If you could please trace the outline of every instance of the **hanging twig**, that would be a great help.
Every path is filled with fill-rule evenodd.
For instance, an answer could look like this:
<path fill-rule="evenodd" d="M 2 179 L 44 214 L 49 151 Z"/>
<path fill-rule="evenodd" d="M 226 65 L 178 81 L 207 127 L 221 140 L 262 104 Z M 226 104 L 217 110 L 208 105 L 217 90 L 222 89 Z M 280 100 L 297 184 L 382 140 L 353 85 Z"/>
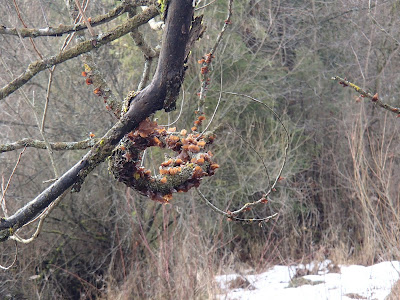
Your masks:
<path fill-rule="evenodd" d="M 260 154 L 245 138 L 240 134 L 234 130 L 234 128 L 227 123 L 225 124 L 233 131 L 235 135 L 239 136 L 240 139 L 256 154 L 259 158 L 262 163 L 265 170 L 265 172 L 267 176 L 268 183 L 270 184 L 270 178 L 269 174 L 268 169 L 265 162 L 263 158 Z"/>
<path fill-rule="evenodd" d="M 223 78 L 223 74 L 222 63 L 220 66 L 220 88 L 219 97 L 216 106 L 210 119 L 208 123 L 199 136 L 199 138 L 206 132 L 213 121 L 215 117 L 216 113 L 218 110 L 222 97 Z"/>
<path fill-rule="evenodd" d="M 197 192 L 201 198 L 205 203 L 207 205 L 214 211 L 224 216 L 228 217 L 228 219 L 236 221 L 245 222 L 266 222 L 273 218 L 277 217 L 279 213 L 276 213 L 270 216 L 268 216 L 264 218 L 237 218 L 233 212 L 227 212 L 223 211 L 217 207 L 212 204 L 201 192 L 197 187 L 196 189 Z M 250 206 L 244 206 L 245 208 Z"/>
<path fill-rule="evenodd" d="M 264 196 L 265 197 L 266 197 L 274 190 L 277 183 L 282 177 L 282 173 L 287 161 L 287 154 L 289 147 L 289 142 L 290 136 L 288 130 L 279 116 L 273 109 L 266 104 L 259 100 L 248 95 L 238 93 L 230 92 L 224 92 L 222 93 L 243 97 L 245 97 L 251 100 L 262 105 L 272 112 L 277 119 L 278 121 L 281 125 L 284 131 L 286 137 L 286 141 L 284 150 L 283 155 L 283 161 L 281 166 L 277 174 L 273 183 L 269 189 Z M 256 204 L 260 203 L 262 199 L 259 200 L 255 202 Z M 239 212 L 238 210 L 234 213 Z"/>
<path fill-rule="evenodd" d="M 31 242 L 36 239 L 39 235 L 42 229 L 44 222 L 46 218 L 58 205 L 64 197 L 68 194 L 69 190 L 67 190 L 62 193 L 54 202 L 50 204 L 48 208 L 47 208 L 38 216 L 23 226 L 24 227 L 31 224 L 39 219 L 39 222 L 35 231 L 30 238 L 26 239 L 21 238 L 16 232 L 14 235 L 10 236 L 10 239 L 12 239 L 18 242 L 25 244 L 27 244 Z"/>
<path fill-rule="evenodd" d="M 17 260 L 18 254 L 18 246 L 16 242 L 15 243 L 16 252 L 15 254 L 13 262 L 9 265 L 10 266 L 5 267 L 1 265 L 0 264 L 0 269 L 4 270 L 8 270 L 12 267 L 13 267 Z"/>
<path fill-rule="evenodd" d="M 258 200 L 253 202 L 249 202 L 243 205 L 240 209 L 230 212 L 225 212 L 215 206 L 197 189 L 197 191 L 202 199 L 209 206 L 216 212 L 228 217 L 233 220 L 238 221 L 248 222 L 259 221 L 261 222 L 270 220 L 278 215 L 277 213 L 272 215 L 265 218 L 255 219 L 251 218 L 247 219 L 237 218 L 236 215 L 240 213 L 248 210 L 252 207 L 258 204 L 269 202 L 268 197 L 273 190 L 274 192 L 277 182 L 283 177 L 281 176 L 287 160 L 287 154 L 289 146 L 289 133 L 286 127 L 283 122 L 275 111 L 267 105 L 261 101 L 257 99 L 247 95 L 238 93 L 230 92 L 221 92 L 223 93 L 247 98 L 253 101 L 262 105 L 272 112 L 279 122 L 283 128 L 286 137 L 286 141 L 283 156 L 283 161 L 276 176 L 274 181 L 265 194 Z"/>

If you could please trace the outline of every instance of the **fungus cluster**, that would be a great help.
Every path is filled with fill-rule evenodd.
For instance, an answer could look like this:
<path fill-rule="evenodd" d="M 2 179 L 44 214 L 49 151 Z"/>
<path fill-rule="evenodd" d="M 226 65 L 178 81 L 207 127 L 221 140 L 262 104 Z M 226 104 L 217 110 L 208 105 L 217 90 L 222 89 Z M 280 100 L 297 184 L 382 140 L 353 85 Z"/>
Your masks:
<path fill-rule="evenodd" d="M 185 129 L 178 132 L 175 127 L 167 129 L 148 119 L 140 123 L 138 129 L 127 134 L 113 152 L 109 164 L 109 168 L 117 180 L 123 182 L 128 186 L 133 188 L 142 194 L 154 200 L 165 203 L 172 199 L 173 193 L 180 192 L 186 192 L 193 187 L 198 187 L 203 177 L 210 176 L 214 174 L 219 165 L 213 162 L 213 154 L 206 148 L 214 142 L 215 136 L 210 132 L 201 134 L 194 131 L 188 134 Z M 143 151 L 150 147 L 168 148 L 176 153 L 176 157 L 167 157 L 159 166 L 158 174 L 151 175 L 151 171 L 141 166 Z M 200 116 L 197 121 L 201 122 L 206 117 Z"/>

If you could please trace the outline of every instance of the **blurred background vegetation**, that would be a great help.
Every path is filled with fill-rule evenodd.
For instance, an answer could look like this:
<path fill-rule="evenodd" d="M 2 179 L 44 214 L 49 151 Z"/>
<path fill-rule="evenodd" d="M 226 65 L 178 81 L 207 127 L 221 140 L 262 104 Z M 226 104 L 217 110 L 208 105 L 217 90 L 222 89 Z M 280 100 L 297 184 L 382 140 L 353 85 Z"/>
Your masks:
<path fill-rule="evenodd" d="M 104 163 L 89 176 L 80 193 L 69 194 L 49 217 L 39 238 L 31 244 L 19 246 L 18 261 L 10 271 L 0 273 L 0 299 L 213 299 L 217 291 L 212 278 L 222 272 L 244 272 L 249 269 L 260 271 L 273 264 L 329 259 L 337 263 L 355 262 L 368 265 L 381 260 L 400 259 L 399 241 L 400 219 L 400 161 L 399 122 L 394 116 L 357 97 L 355 92 L 332 81 L 331 76 L 342 76 L 379 95 L 385 101 L 397 107 L 399 90 L 400 4 L 396 0 L 380 1 L 251 0 L 234 2 L 233 23 L 226 33 L 213 61 L 210 88 L 207 96 L 206 113 L 208 121 L 217 104 L 221 90 L 247 94 L 266 103 L 278 113 L 290 132 L 290 148 L 283 177 L 268 204 L 246 213 L 245 217 L 261 217 L 278 212 L 279 217 L 262 226 L 229 222 L 206 207 L 194 191 L 174 196 L 171 205 L 161 205 L 139 195 L 113 179 Z M 281 125 L 271 112 L 258 104 L 243 98 L 222 93 L 220 106 L 210 127 L 218 134 L 212 151 L 221 167 L 214 176 L 203 181 L 200 189 L 214 204 L 225 210 L 232 210 L 247 202 L 257 200 L 267 189 L 282 162 L 285 138 Z M 83 68 L 78 58 L 56 67 L 51 93 L 50 108 L 45 130 L 48 141 L 78 141 L 88 138 L 90 131 L 100 137 L 116 122 L 80 75 Z M 194 119 L 200 82 L 198 60 L 210 50 L 226 18 L 227 0 L 217 0 L 202 10 L 207 31 L 192 51 L 177 111 L 156 113 L 159 124 L 167 124 L 177 118 L 182 106 L 182 113 L 176 125 L 178 129 L 190 128 Z M 143 68 L 143 55 L 128 35 L 94 52 L 97 64 L 104 72 L 116 96 L 121 99 L 139 83 Z M 9 213 L 13 212 L 40 193 L 49 184 L 42 182 L 55 177 L 46 151 L 29 148 L 24 153 L 5 197 Z M 18 91 L 1 102 L 0 134 L 1 144 L 29 137 L 41 139 L 32 111 Z M 0 38 L 0 85 L 4 85 L 24 71 L 29 63 L 38 59 L 29 40 L 3 34 Z M 17 1 L 27 27 L 42 28 L 60 23 L 71 24 L 64 1 Z M 23 88 L 39 110 L 43 110 L 49 73 L 45 70 Z M 69 169 L 86 151 L 62 151 L 53 154 L 60 174 Z M 34 40 L 43 57 L 56 54 L 65 38 L 43 37 Z M 3 190 L 17 160 L 19 151 L 0 154 L 0 168 Z M 9 27 L 21 27 L 13 3 L 7 1 L 0 4 L 0 23 Z M 103 15 L 119 1 L 90 1 L 87 16 Z M 0 263 L 5 266 L 13 260 L 16 245 L 9 241 L 1 244 Z M 140 30 L 153 48 L 160 43 L 161 34 L 144 25 Z M 147 153 L 145 162 L 149 168 L 156 168 L 165 155 L 156 149 Z M 95 30 L 103 32 L 119 23 L 123 16 Z M 271 177 L 267 176 L 259 155 L 263 158 Z M 30 236 L 28 228 L 21 235 Z"/>

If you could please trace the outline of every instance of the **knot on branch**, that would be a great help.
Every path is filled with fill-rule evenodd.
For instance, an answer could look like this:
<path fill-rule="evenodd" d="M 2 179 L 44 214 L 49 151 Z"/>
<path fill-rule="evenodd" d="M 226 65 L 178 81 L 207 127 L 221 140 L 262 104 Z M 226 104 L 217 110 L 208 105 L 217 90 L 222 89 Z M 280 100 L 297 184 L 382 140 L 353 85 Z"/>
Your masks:
<path fill-rule="evenodd" d="M 189 133 L 184 129 L 177 133 L 175 128 L 171 128 L 167 130 L 146 118 L 139 126 L 137 130 L 129 133 L 125 136 L 114 150 L 110 158 L 109 165 L 109 169 L 117 180 L 136 190 L 143 195 L 160 202 L 165 203 L 172 199 L 172 194 L 176 192 L 186 192 L 194 187 L 198 187 L 203 177 L 213 175 L 215 171 L 219 166 L 211 160 L 213 156 L 211 152 L 207 150 L 208 146 L 213 143 L 215 137 L 212 132 L 207 132 L 202 135 L 195 132 Z M 152 175 L 150 171 L 141 165 L 144 150 L 150 147 L 168 148 L 178 154 L 174 157 L 168 158 L 159 166 L 159 174 Z"/>

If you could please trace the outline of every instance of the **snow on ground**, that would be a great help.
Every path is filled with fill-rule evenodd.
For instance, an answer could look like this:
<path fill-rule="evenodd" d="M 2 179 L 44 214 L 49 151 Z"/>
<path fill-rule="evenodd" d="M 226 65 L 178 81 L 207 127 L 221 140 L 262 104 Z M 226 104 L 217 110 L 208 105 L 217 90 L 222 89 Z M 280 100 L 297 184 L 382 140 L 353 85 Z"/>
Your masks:
<path fill-rule="evenodd" d="M 267 299 L 272 300 L 276 299 L 281 300 L 346 300 L 355 299 L 384 300 L 389 294 L 392 287 L 399 278 L 400 272 L 400 262 L 396 261 L 379 263 L 375 265 L 366 267 L 357 265 L 345 266 L 334 266 L 329 259 L 317 265 L 313 263 L 307 265 L 279 266 L 275 266 L 266 272 L 258 275 L 242 275 L 234 274 L 217 276 L 216 279 L 225 293 L 219 295 L 219 299 L 234 300 L 263 300 Z M 316 274 L 318 275 L 304 275 L 308 273 Z"/>

